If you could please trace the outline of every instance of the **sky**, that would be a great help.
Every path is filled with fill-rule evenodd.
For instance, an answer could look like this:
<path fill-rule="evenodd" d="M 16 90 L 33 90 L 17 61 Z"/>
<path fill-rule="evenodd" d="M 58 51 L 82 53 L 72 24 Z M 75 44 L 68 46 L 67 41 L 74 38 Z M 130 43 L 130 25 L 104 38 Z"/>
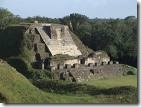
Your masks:
<path fill-rule="evenodd" d="M 61 18 L 68 15 L 72 13 L 79 13 L 87 16 L 90 18 L 97 18 L 95 17 L 102 18 L 124 18 L 128 16 L 136 16 L 137 18 L 137 1 L 135 0 L 0 0 L 0 7 L 6 8 L 14 14 L 16 15 L 20 15 L 21 17 L 25 18 L 29 16 L 43 16 L 51 18 Z"/>

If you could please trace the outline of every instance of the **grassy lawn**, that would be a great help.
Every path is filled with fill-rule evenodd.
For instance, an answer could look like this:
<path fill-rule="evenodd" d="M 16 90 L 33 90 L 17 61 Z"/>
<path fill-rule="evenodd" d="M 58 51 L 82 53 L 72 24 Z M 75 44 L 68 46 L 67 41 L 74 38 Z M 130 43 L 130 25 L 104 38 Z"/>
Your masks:
<path fill-rule="evenodd" d="M 135 75 L 127 75 L 129 76 L 125 76 L 114 78 L 109 79 L 97 80 L 90 80 L 86 82 L 82 82 L 88 84 L 89 85 L 93 85 L 100 88 L 109 88 L 121 86 L 132 86 L 137 87 L 137 76 Z"/>
<path fill-rule="evenodd" d="M 80 95 L 82 96 L 76 95 L 70 95 L 62 94 L 48 93 L 48 97 L 49 96 L 53 98 L 55 99 L 51 102 L 49 103 L 99 103 L 100 102 L 99 95 L 98 97 L 87 95 Z"/>

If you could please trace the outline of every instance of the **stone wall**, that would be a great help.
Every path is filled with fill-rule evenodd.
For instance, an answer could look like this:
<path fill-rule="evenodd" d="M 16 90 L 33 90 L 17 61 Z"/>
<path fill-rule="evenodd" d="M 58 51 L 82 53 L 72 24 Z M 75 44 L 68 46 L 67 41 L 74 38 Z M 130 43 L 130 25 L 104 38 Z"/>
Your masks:
<path fill-rule="evenodd" d="M 56 69 L 58 70 L 53 71 L 56 75 L 56 79 L 68 80 L 78 82 L 87 81 L 91 79 L 100 79 L 111 78 L 119 76 L 124 76 L 122 75 L 127 74 L 127 70 L 128 70 L 127 66 L 126 66 L 122 64 L 111 64 L 96 66 L 92 64 L 88 65 L 89 66 L 79 65 L 80 64 L 73 66 L 69 66 L 68 68 L 61 66 L 61 68 Z"/>
<path fill-rule="evenodd" d="M 110 58 L 106 52 L 102 51 L 97 51 L 99 52 L 95 52 L 87 57 L 86 59 L 85 57 L 85 64 L 88 65 L 89 63 L 93 63 L 93 64 L 97 63 L 99 65 L 103 63 L 108 64 L 108 63 L 110 60 Z"/>
<path fill-rule="evenodd" d="M 64 61 L 64 65 L 67 64 L 71 65 L 76 64 L 80 64 L 80 60 L 78 59 L 71 59 L 73 60 L 68 60 Z"/>

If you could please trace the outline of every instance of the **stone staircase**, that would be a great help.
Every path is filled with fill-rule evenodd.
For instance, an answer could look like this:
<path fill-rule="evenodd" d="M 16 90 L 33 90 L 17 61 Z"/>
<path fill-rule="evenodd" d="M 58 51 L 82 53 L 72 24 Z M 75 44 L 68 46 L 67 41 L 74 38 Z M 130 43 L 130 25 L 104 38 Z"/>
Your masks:
<path fill-rule="evenodd" d="M 59 54 L 67 54 L 71 56 L 77 56 L 82 55 L 82 54 L 77 47 L 74 42 L 69 31 L 67 30 L 64 31 L 64 35 L 62 35 L 63 37 L 59 40 L 51 38 L 53 39 L 51 39 L 45 31 L 44 32 L 43 26 L 37 26 L 36 28 L 39 33 L 45 44 L 46 45 L 53 56 Z"/>
<path fill-rule="evenodd" d="M 70 43 L 74 44 L 73 40 L 69 31 L 65 30 L 64 32 L 65 33 L 63 34 L 67 36 L 64 36 L 64 41 L 65 39 L 66 43 Z"/>
<path fill-rule="evenodd" d="M 77 82 L 87 81 L 92 78 L 93 78 L 93 74 L 88 70 L 77 70 L 79 71 L 76 70 L 72 70 L 70 71 L 73 77 L 74 77 Z"/>

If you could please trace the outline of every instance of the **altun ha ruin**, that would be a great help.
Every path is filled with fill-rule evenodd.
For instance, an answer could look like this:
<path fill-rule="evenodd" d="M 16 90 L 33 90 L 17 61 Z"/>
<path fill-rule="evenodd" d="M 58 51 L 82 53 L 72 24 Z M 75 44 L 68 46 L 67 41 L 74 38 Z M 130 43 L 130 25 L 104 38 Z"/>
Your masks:
<path fill-rule="evenodd" d="M 28 28 L 25 33 L 32 36 L 32 37 L 34 56 L 32 64 L 32 67 L 36 69 L 46 69 L 51 72 L 54 72 L 54 79 L 60 80 L 65 80 L 77 82 L 85 81 L 91 79 L 97 79 L 108 78 L 112 76 L 119 76 L 125 74 L 128 68 L 117 62 L 110 61 L 110 58 L 105 51 L 97 51 L 95 52 L 90 49 L 86 48 L 83 44 L 77 37 L 75 34 L 70 31 L 68 26 L 59 24 L 38 23 L 37 21 L 34 23 L 30 24 Z"/>

